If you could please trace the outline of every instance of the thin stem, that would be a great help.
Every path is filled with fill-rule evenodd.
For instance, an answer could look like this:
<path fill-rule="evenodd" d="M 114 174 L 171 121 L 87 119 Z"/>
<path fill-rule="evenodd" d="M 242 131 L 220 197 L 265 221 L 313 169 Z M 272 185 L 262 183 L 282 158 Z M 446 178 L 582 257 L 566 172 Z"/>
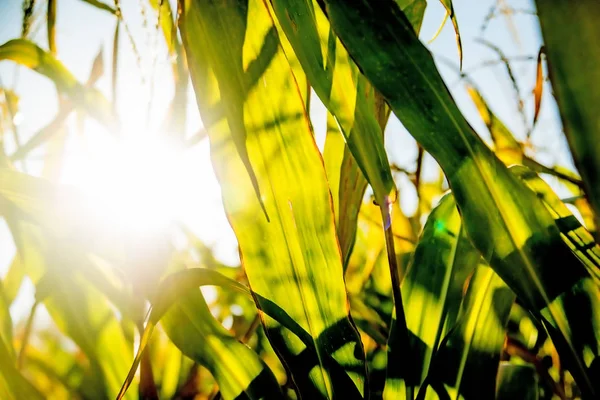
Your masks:
<path fill-rule="evenodd" d="M 394 237 L 392 229 L 392 224 L 385 230 L 386 246 L 392 284 L 392 291 L 395 308 L 395 312 L 396 324 L 398 328 L 398 333 L 401 345 L 403 349 L 402 353 L 406 355 L 407 362 L 402 365 L 412 365 L 410 353 L 409 338 L 408 330 L 402 298 L 400 285 L 401 281 L 399 268 L 397 262 L 394 241 Z M 407 399 L 410 400 L 414 398 L 413 388 L 407 384 L 406 389 Z"/>

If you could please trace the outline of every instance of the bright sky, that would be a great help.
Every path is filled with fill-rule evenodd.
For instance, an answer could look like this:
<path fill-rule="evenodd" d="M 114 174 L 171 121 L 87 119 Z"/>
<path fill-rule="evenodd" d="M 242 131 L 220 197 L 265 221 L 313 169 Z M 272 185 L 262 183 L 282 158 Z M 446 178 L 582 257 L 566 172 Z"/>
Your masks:
<path fill-rule="evenodd" d="M 99 205 L 120 204 L 122 208 L 116 214 L 125 223 L 138 224 L 158 209 L 175 210 L 158 217 L 182 219 L 199 237 L 213 247 L 218 257 L 231 264 L 237 263 L 235 240 L 222 210 L 219 187 L 210 166 L 208 142 L 204 140 L 186 152 L 185 156 L 171 159 L 163 143 L 148 138 L 156 137 L 173 93 L 171 70 L 165 45 L 155 31 L 155 14 L 147 13 L 149 24 L 144 28 L 140 10 L 145 1 L 122 1 L 123 12 L 141 55 L 142 70 L 122 29 L 118 93 L 119 112 L 130 144 L 116 151 L 108 133 L 91 120 L 86 123 L 84 138 L 74 134 L 67 147 L 67 156 L 62 175 L 62 182 L 85 188 L 92 201 L 100 201 Z M 110 99 L 110 64 L 115 23 L 114 17 L 79 0 L 61 0 L 58 4 L 57 38 L 59 58 L 80 81 L 86 81 L 94 58 L 102 48 L 107 73 L 96 84 Z M 463 40 L 463 71 L 477 70 L 471 76 L 495 111 L 520 139 L 525 137 L 526 127 L 517 112 L 514 92 L 503 64 L 477 69 L 482 62 L 499 59 L 496 54 L 473 39 L 481 35 L 481 26 L 495 0 L 456 0 L 454 4 Z M 51 120 L 57 112 L 56 94 L 52 83 L 41 75 L 3 61 L 0 65 L 1 85 L 14 88 L 20 96 L 21 122 L 18 129 L 23 142 Z M 490 20 L 483 37 L 502 49 L 508 57 L 537 55 L 541 41 L 536 17 L 521 11 L 510 18 L 498 17 Z M 478 132 L 485 132 L 485 128 L 455 71 L 443 62 L 442 58 L 459 65 L 453 27 L 448 22 L 437 39 L 429 45 L 444 77 L 461 109 Z M 532 140 L 540 146 L 538 159 L 548 164 L 572 165 L 562 134 L 554 102 L 549 96 L 550 88 L 547 84 L 541 112 Z M 394 162 L 411 170 L 416 156 L 416 148 L 413 140 L 396 119 L 391 119 L 386 132 L 386 145 Z M 22 13 L 20 0 L 0 1 L 0 43 L 20 36 Z M 529 125 L 533 114 L 533 89 L 535 81 L 535 60 L 512 64 L 525 102 Z M 445 13 L 437 0 L 430 0 L 420 38 L 425 42 L 432 38 Z M 2 221 L 0 225 L 0 277 L 5 273 L 15 251 L 7 228 Z M 410 213 L 415 205 L 415 191 L 403 177 L 400 182 L 402 206 Z M 193 93 L 189 90 L 188 135 L 195 133 L 201 126 Z M 322 142 L 325 129 L 323 106 L 314 101 L 313 116 L 318 139 Z M 155 182 L 145 178 L 149 169 L 154 177 L 178 195 L 167 198 L 155 195 Z M 41 170 L 43 150 L 31 154 L 27 165 L 29 173 L 37 174 Z M 535 6 L 528 0 L 505 0 L 505 4 L 522 11 L 532 11 Z M 36 42 L 46 47 L 45 27 L 43 23 L 37 26 Z M 427 163 L 425 177 L 435 178 L 437 172 L 433 163 Z M 170 159 L 165 168 L 155 163 L 156 158 Z M 29 300 L 23 299 L 19 308 L 26 312 Z M 135 149 L 142 157 L 133 158 L 127 149 Z M 79 151 L 84 144 L 90 150 L 87 154 Z M 15 148 L 6 137 L 9 153 Z M 74 127 L 74 114 L 69 122 Z M 129 200 L 123 201 L 123 192 Z M 153 201 L 142 200 L 156 197 Z"/>

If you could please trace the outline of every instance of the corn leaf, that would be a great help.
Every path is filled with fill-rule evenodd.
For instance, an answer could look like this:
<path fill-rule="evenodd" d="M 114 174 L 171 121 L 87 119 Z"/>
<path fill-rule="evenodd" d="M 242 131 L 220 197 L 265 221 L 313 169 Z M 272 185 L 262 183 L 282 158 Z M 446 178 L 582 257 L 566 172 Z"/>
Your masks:
<path fill-rule="evenodd" d="M 458 398 L 475 399 L 494 398 L 496 379 L 501 353 L 504 345 L 506 327 L 515 296 L 493 270 L 484 264 L 479 264 L 468 282 L 468 287 L 456 325 L 444 340 L 436 354 L 424 386 L 420 389 L 418 400 L 427 393 L 436 392 L 438 398 Z"/>
<path fill-rule="evenodd" d="M 533 366 L 529 365 L 512 364 L 508 362 L 501 362 L 498 372 L 497 382 L 498 382 L 495 399 L 500 400 L 511 400 L 517 398 L 525 400 L 538 400 L 539 397 L 538 376 Z"/>
<path fill-rule="evenodd" d="M 406 308 L 407 325 L 411 334 L 410 341 L 412 353 L 408 356 L 400 352 L 396 341 L 397 337 L 395 333 L 396 325 L 393 320 L 388 347 L 388 365 L 386 385 L 384 394 L 385 398 L 396 398 L 404 393 L 405 385 L 419 386 L 427 376 L 433 355 L 439 347 L 441 341 L 453 326 L 456 321 L 462 299 L 463 291 L 467 278 L 473 271 L 480 259 L 480 255 L 461 232 L 461 221 L 452 195 L 446 195 L 430 215 L 420 237 L 402 284 L 403 302 Z M 411 363 L 409 376 L 403 376 L 402 364 Z"/>
<path fill-rule="evenodd" d="M 109 128 L 114 133 L 117 128 L 117 123 L 110 104 L 100 92 L 94 89 L 86 88 L 84 84 L 79 83 L 76 79 L 67 69 L 64 65 L 49 53 L 42 49 L 32 42 L 24 39 L 15 39 L 7 42 L 0 46 L 0 61 L 10 60 L 19 64 L 27 67 L 47 77 L 52 80 L 60 91 L 68 96 L 73 103 L 79 105 L 85 109 L 87 113 Z"/>
<path fill-rule="evenodd" d="M 188 294 L 184 300 L 180 300 L 170 308 L 162 318 L 161 324 L 175 345 L 186 355 L 208 368 L 219 384 L 219 388 L 224 399 L 246 398 L 250 399 L 273 398 L 281 397 L 278 385 L 272 373 L 253 351 L 230 335 L 213 317 L 200 292 L 196 290 Z"/>
<path fill-rule="evenodd" d="M 11 352 L 9 349 L 10 344 L 5 342 L 4 338 L 0 337 L 0 395 L 3 399 L 12 400 L 30 399 L 35 400 L 44 398 L 37 390 L 17 369 L 14 363 L 14 357 L 11 356 Z"/>
<path fill-rule="evenodd" d="M 117 16 L 118 16 L 118 14 L 117 9 L 101 1 L 97 0 L 81 0 L 84 2 L 99 9 L 106 11 Z"/>
<path fill-rule="evenodd" d="M 447 15 L 450 17 L 455 33 L 457 45 L 459 60 L 460 69 L 462 69 L 463 54 L 462 53 L 462 43 L 457 20 L 455 12 L 453 7 L 452 0 L 440 0 L 441 4 L 443 5 L 446 10 Z M 409 16 L 409 21 L 413 22 L 412 21 Z"/>
<path fill-rule="evenodd" d="M 568 327 L 565 302 L 585 301 L 590 285 L 595 285 L 585 268 L 563 242 L 552 217 L 535 194 L 514 176 L 487 147 L 469 125 L 456 105 L 436 68 L 430 53 L 419 41 L 405 16 L 392 1 L 381 1 L 375 7 L 362 0 L 343 2 L 339 0 L 326 0 L 327 10 L 332 26 L 363 72 L 384 96 L 402 123 L 415 138 L 439 163 L 448 179 L 463 219 L 465 231 L 486 260 L 535 316 L 544 322 L 566 363 L 585 395 L 593 398 L 599 389 L 590 379 L 588 370 L 600 352 L 598 348 L 590 355 L 581 354 L 574 346 L 577 334 Z M 555 265 L 570 267 L 556 270 Z"/>
<path fill-rule="evenodd" d="M 333 201 L 337 233 L 344 262 L 344 268 L 346 268 L 355 242 L 358 216 L 367 183 L 351 153 L 345 141 L 333 116 L 328 112 L 327 119 L 327 132 L 323 156 L 324 161 Z"/>
<path fill-rule="evenodd" d="M 403 12 L 407 17 L 414 29 L 417 35 L 419 35 L 425 11 L 427 4 L 427 0 L 395 0 L 398 5 Z"/>
<path fill-rule="evenodd" d="M 600 78 L 600 60 L 596 45 L 600 30 L 595 21 L 600 15 L 600 4 L 592 1 L 583 1 L 575 3 L 563 0 L 550 3 L 540 1 L 536 1 L 547 60 L 548 70 L 554 93 L 558 104 L 563 125 L 573 157 L 585 183 L 586 193 L 595 212 L 596 226 L 600 220 L 600 167 L 598 129 L 600 118 L 595 105 L 600 101 L 600 92 L 594 88 Z"/>
<path fill-rule="evenodd" d="M 141 339 L 136 356 L 119 394 L 119 399 L 124 395 L 132 381 L 154 329 L 160 321 L 168 336 L 183 353 L 209 369 L 218 383 L 222 394 L 227 399 L 242 397 L 252 399 L 262 398 L 267 394 L 275 396 L 280 390 L 272 373 L 253 351 L 239 342 L 224 329 L 213 317 L 198 287 L 205 285 L 217 285 L 250 295 L 249 289 L 213 270 L 205 268 L 193 268 L 180 270 L 169 275 L 161 282 L 152 301 L 152 309 Z"/>
<path fill-rule="evenodd" d="M 233 1 L 223 4 L 199 0 L 181 2 L 180 26 L 200 111 L 211 141 L 211 156 L 221 187 L 225 208 L 238 241 L 245 270 L 259 310 L 275 304 L 302 329 L 306 331 L 313 346 L 310 348 L 271 318 L 262 317 L 272 345 L 285 362 L 302 394 L 308 392 L 314 398 L 346 394 L 356 398 L 364 391 L 365 368 L 359 335 L 349 317 L 340 252 L 336 239 L 333 214 L 323 163 L 313 138 L 298 88 L 266 6 L 260 1 Z M 270 217 L 270 222 L 260 215 L 260 205 L 253 199 L 256 183 L 261 188 L 262 202 Z M 254 186 L 246 171 L 248 163 L 257 176 Z M 226 110 L 217 118 L 211 111 L 215 106 Z"/>
<path fill-rule="evenodd" d="M 309 82 L 323 103 L 335 118 L 344 136 L 349 149 L 365 177 L 373 189 L 377 201 L 382 207 L 387 226 L 389 218 L 387 207 L 395 199 L 395 187 L 383 143 L 383 135 L 375 114 L 375 99 L 373 90 L 358 70 L 339 41 L 333 33 L 325 16 L 315 1 L 309 0 L 300 1 L 280 0 L 272 0 L 273 8 L 279 22 L 305 72 Z"/>

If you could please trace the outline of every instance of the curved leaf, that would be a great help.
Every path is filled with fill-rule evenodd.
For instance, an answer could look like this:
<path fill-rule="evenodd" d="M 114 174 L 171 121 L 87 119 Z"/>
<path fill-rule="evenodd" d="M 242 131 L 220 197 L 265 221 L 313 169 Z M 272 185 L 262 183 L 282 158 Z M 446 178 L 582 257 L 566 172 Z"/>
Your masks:
<path fill-rule="evenodd" d="M 239 342 L 222 327 L 213 317 L 202 295 L 196 288 L 205 285 L 214 285 L 221 286 L 250 295 L 249 290 L 237 282 L 213 270 L 205 268 L 194 268 L 179 271 L 167 276 L 157 288 L 155 297 L 152 302 L 152 308 L 134 360 L 117 398 L 122 398 L 132 381 L 155 326 L 160 322 L 173 343 L 186 355 L 210 370 L 218 384 L 224 399 L 233 399 L 242 396 L 251 399 L 258 399 L 266 396 L 281 397 L 280 389 L 272 373 L 268 368 L 252 350 Z"/>
<path fill-rule="evenodd" d="M 64 93 L 76 104 L 80 105 L 92 116 L 97 119 L 102 123 L 107 125 L 112 132 L 116 134 L 117 123 L 110 104 L 100 92 L 94 89 L 86 88 L 84 84 L 79 83 L 63 64 L 47 52 L 28 40 L 22 39 L 13 39 L 0 46 L 0 61 L 6 60 L 10 60 L 27 67 L 47 77 L 53 81 L 59 90 Z"/>
<path fill-rule="evenodd" d="M 343 277 L 342 261 L 335 233 L 334 220 L 324 167 L 304 110 L 304 103 L 265 4 L 260 0 L 218 2 L 197 0 L 180 2 L 181 14 L 180 25 L 200 112 L 211 140 L 211 155 L 229 220 L 237 237 L 243 264 L 258 307 L 263 310 L 274 303 L 308 334 L 313 346 L 309 347 L 274 320 L 261 314 L 270 341 L 290 372 L 301 393 L 314 398 L 346 394 L 357 398 L 363 393 L 365 382 L 364 356 L 358 333 L 350 319 Z M 270 222 L 260 215 L 260 205 L 254 199 L 254 189 L 244 164 L 249 163 L 255 173 Z M 216 107 L 226 111 L 217 116 L 213 111 Z M 247 157 L 237 150 L 242 146 Z"/>
<path fill-rule="evenodd" d="M 446 174 L 464 222 L 465 231 L 486 260 L 532 312 L 544 322 L 572 374 L 583 392 L 593 398 L 599 389 L 589 376 L 592 366 L 600 353 L 600 348 L 596 348 L 590 356 L 582 354 L 573 345 L 576 334 L 568 325 L 568 314 L 573 313 L 564 304 L 586 301 L 589 286 L 594 284 L 585 268 L 563 242 L 552 217 L 535 194 L 506 169 L 476 134 L 462 115 L 444 83 L 428 50 L 421 44 L 405 16 L 392 1 L 379 1 L 376 7 L 365 0 L 325 0 L 329 17 L 333 27 L 365 75 L 384 96 L 402 123 L 415 138 L 438 162 Z M 556 270 L 555 265 L 570 267 Z"/>

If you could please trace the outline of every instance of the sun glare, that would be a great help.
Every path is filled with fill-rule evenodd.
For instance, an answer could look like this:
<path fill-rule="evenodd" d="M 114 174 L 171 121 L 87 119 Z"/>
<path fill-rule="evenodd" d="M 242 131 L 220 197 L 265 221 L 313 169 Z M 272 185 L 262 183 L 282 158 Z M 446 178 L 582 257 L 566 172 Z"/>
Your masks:
<path fill-rule="evenodd" d="M 123 231 L 133 234 L 164 229 L 174 220 L 194 212 L 189 207 L 189 197 L 198 197 L 193 191 L 195 171 L 187 164 L 184 149 L 176 146 L 166 138 L 155 136 L 149 137 L 129 137 L 122 140 L 112 140 L 94 144 L 94 149 L 85 159 L 81 159 L 70 169 L 76 169 L 76 184 L 82 191 L 87 202 L 104 223 L 108 223 Z"/>

